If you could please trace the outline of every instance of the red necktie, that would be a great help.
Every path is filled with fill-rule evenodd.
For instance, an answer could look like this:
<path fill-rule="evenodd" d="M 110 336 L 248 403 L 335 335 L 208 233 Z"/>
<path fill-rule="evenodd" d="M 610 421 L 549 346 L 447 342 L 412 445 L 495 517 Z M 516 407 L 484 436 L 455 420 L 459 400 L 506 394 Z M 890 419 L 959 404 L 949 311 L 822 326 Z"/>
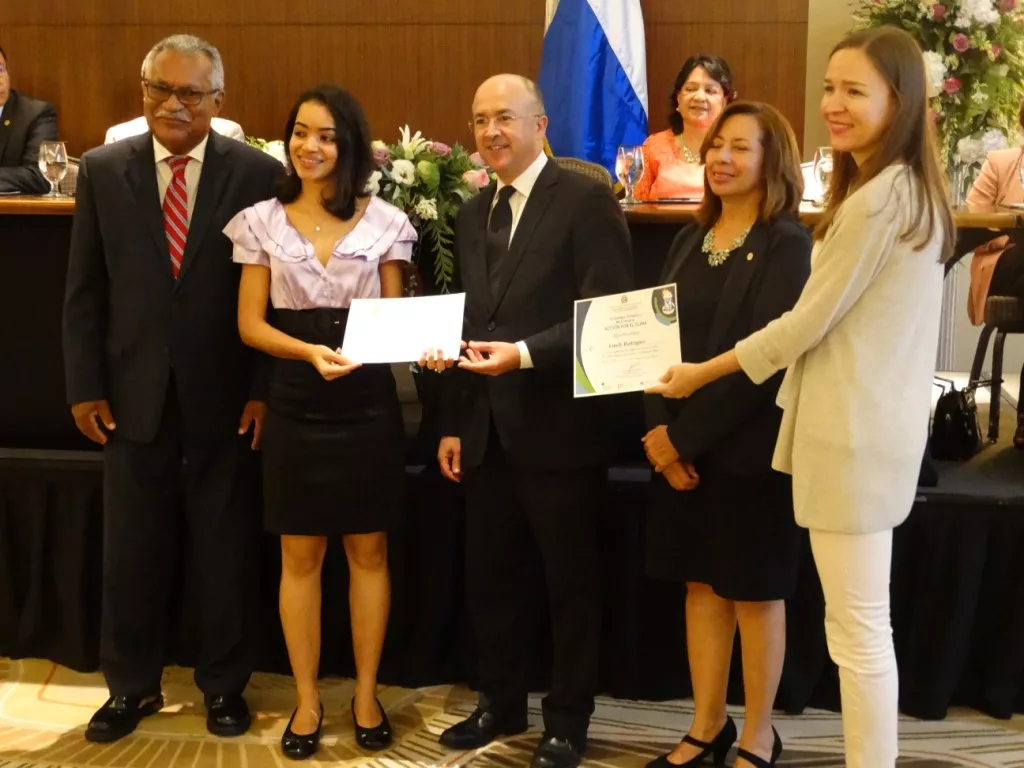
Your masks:
<path fill-rule="evenodd" d="M 172 271 L 175 278 L 179 276 L 185 250 L 188 232 L 187 203 L 187 187 L 185 177 L 185 169 L 190 159 L 188 156 L 180 157 L 176 156 L 166 159 L 172 171 L 172 178 L 167 188 L 163 203 L 164 225 L 170 254 Z"/>

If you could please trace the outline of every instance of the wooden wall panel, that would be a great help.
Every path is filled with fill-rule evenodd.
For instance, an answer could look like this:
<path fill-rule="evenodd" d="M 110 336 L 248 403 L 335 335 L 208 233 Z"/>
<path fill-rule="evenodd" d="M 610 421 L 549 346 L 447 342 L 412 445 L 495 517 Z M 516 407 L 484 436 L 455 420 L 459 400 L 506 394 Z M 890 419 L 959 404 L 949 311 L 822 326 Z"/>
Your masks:
<path fill-rule="evenodd" d="M 304 88 L 324 80 L 348 87 L 365 106 L 374 135 L 390 141 L 405 122 L 436 140 L 469 142 L 472 137 L 466 125 L 473 93 L 479 82 L 495 72 L 512 71 L 537 77 L 542 47 L 544 0 L 178 0 L 0 0 L 0 43 L 9 53 L 14 87 L 57 104 L 62 135 L 74 155 L 101 142 L 107 126 L 142 114 L 138 72 L 147 49 L 164 35 L 186 31 L 206 37 L 219 47 L 225 59 L 227 93 L 222 116 L 239 121 L 248 133 L 277 139 L 293 98 Z M 665 126 L 665 99 L 679 66 L 689 53 L 703 51 L 724 55 L 733 67 L 742 96 L 774 102 L 793 122 L 799 136 L 802 126 L 808 0 L 709 0 L 642 0 L 647 28 L 648 70 L 652 130 Z"/>

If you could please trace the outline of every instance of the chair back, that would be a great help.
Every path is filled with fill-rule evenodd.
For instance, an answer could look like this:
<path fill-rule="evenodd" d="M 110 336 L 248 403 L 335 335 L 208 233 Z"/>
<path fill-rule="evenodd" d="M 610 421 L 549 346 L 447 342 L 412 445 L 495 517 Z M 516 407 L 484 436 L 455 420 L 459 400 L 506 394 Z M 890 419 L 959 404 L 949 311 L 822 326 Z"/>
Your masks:
<path fill-rule="evenodd" d="M 58 184 L 58 188 L 59 192 L 72 196 L 76 194 L 78 172 L 80 159 L 69 157 L 66 173 L 64 177 Z"/>
<path fill-rule="evenodd" d="M 600 182 L 610 188 L 614 187 L 612 176 L 607 169 L 596 163 L 575 158 L 565 157 L 554 157 L 554 161 L 563 169 L 581 174 Z"/>

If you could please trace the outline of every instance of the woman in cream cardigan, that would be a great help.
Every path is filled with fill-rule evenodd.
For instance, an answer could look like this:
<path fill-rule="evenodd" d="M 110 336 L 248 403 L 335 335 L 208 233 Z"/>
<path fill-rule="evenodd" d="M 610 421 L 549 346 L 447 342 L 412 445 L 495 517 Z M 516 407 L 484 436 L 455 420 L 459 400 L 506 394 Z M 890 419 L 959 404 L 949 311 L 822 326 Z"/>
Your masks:
<path fill-rule="evenodd" d="M 720 377 L 740 372 L 757 384 L 788 368 L 778 399 L 784 411 L 773 466 L 792 475 L 795 514 L 798 524 L 810 530 L 810 539 L 826 602 L 825 626 L 830 653 L 840 672 L 847 768 L 893 768 L 897 757 L 898 680 L 888 607 L 892 529 L 909 516 L 927 434 L 942 295 L 943 261 L 951 256 L 955 230 L 926 107 L 926 81 L 920 49 L 906 31 L 885 27 L 851 33 L 830 55 L 821 110 L 831 135 L 836 164 L 822 220 L 816 231 L 810 278 L 794 308 L 708 363 L 675 365 L 651 392 L 682 398 Z"/>

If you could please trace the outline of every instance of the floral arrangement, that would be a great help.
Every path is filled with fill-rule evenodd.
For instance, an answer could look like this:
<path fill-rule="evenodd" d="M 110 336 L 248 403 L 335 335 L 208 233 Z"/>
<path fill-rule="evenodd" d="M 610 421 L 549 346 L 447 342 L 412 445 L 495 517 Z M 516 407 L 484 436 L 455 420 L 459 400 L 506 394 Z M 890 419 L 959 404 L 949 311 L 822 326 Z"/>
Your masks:
<path fill-rule="evenodd" d="M 367 190 L 405 211 L 420 234 L 421 241 L 417 253 L 428 244 L 434 253 L 434 283 L 440 291 L 447 292 L 452 278 L 454 264 L 453 243 L 454 236 L 453 221 L 460 205 L 489 183 L 491 178 L 477 154 L 470 155 L 458 144 L 451 146 L 424 138 L 419 131 L 412 135 L 408 125 L 400 129 L 399 141 L 392 144 L 374 140 L 372 147 L 376 168 L 369 180 Z"/>
<path fill-rule="evenodd" d="M 1013 0 L 856 0 L 855 19 L 859 28 L 889 25 L 903 28 L 916 38 L 924 53 L 933 118 L 938 128 L 943 158 L 950 168 L 979 164 L 991 150 L 1005 147 L 1018 128 L 1018 113 L 1024 93 L 1024 6 Z"/>
<path fill-rule="evenodd" d="M 246 144 L 262 151 L 280 161 L 283 165 L 287 165 L 287 154 L 284 143 L 282 140 L 268 141 L 258 137 L 246 136 Z"/>

